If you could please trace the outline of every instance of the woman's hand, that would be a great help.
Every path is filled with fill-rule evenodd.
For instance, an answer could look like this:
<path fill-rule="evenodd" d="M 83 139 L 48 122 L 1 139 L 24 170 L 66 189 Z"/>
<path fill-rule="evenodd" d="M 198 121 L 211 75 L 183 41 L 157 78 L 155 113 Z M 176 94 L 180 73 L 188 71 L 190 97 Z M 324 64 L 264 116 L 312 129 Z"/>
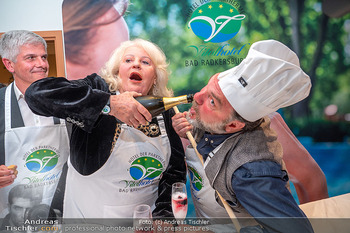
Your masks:
<path fill-rule="evenodd" d="M 110 100 L 110 106 L 111 110 L 109 114 L 114 116 L 121 121 L 131 126 L 136 127 L 140 125 L 144 125 L 152 120 L 152 116 L 146 108 L 137 101 L 136 101 L 134 97 L 142 96 L 141 94 L 133 91 L 131 92 L 124 92 L 118 95 L 111 95 Z"/>

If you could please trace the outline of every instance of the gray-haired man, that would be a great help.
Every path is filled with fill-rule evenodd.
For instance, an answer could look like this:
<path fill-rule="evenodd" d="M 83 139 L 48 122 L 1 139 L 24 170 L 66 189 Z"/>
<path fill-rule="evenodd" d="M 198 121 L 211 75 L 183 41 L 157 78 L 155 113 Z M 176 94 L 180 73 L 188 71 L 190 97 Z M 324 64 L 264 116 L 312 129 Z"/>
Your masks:
<path fill-rule="evenodd" d="M 44 187 L 43 200 L 41 201 L 45 204 L 50 205 L 62 172 L 62 168 L 68 157 L 69 151 L 68 136 L 64 121 L 51 117 L 44 117 L 34 114 L 29 108 L 23 95 L 30 84 L 35 81 L 44 78 L 48 76 L 49 66 L 47 58 L 47 45 L 44 39 L 38 35 L 32 32 L 24 30 L 15 30 L 4 33 L 0 39 L 0 55 L 4 64 L 8 71 L 12 73 L 14 80 L 9 86 L 0 89 L 0 175 L 0 212 L 3 215 L 7 213 L 7 199 L 10 188 L 15 185 L 25 183 L 27 189 L 35 189 L 39 187 Z M 18 172 L 17 178 L 7 167 L 10 165 L 16 165 Z"/>

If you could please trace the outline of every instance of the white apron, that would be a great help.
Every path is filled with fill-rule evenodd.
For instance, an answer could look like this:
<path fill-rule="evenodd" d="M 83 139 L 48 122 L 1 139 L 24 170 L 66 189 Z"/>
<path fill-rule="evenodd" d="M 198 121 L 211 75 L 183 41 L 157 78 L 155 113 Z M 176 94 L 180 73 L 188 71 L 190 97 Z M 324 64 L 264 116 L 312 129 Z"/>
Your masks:
<path fill-rule="evenodd" d="M 192 147 L 187 147 L 186 152 L 186 159 L 188 174 L 190 178 L 191 186 L 191 192 L 196 214 L 197 217 L 204 218 L 212 218 L 216 217 L 219 218 L 223 217 L 225 218 L 229 217 L 225 209 L 219 205 L 216 201 L 215 196 L 215 190 L 211 186 L 209 181 L 205 173 L 204 168 L 195 151 Z"/>
<path fill-rule="evenodd" d="M 6 89 L 5 98 L 5 132 L 4 136 L 5 154 L 5 166 L 17 165 L 18 174 L 13 184 L 4 188 L 0 189 L 0 212 L 2 217 L 7 214 L 8 195 L 9 191 L 15 186 L 19 184 L 24 184 L 26 188 L 31 188 L 42 191 L 42 204 L 50 205 L 56 189 L 62 170 L 63 165 L 67 160 L 69 153 L 69 143 L 67 131 L 64 120 L 60 120 L 60 124 L 55 124 L 48 126 L 36 126 L 11 128 L 11 90 L 13 83 Z"/>
<path fill-rule="evenodd" d="M 168 165 L 171 153 L 170 143 L 166 133 L 163 117 L 158 115 L 158 122 L 161 133 L 159 137 L 148 137 L 142 132 L 136 129 L 123 124 L 121 126 L 121 132 L 112 152 L 105 164 L 98 170 L 92 174 L 86 176 L 79 174 L 69 162 L 64 202 L 63 215 L 64 218 L 132 218 L 134 207 L 139 204 L 147 204 L 151 206 L 152 210 L 155 208 L 155 202 L 158 196 L 158 185 L 161 177 L 161 173 L 164 172 Z"/>
<path fill-rule="evenodd" d="M 207 164 L 210 160 L 210 157 L 207 158 L 203 166 L 196 153 L 192 147 L 188 146 L 185 153 L 188 171 L 190 177 L 191 185 L 190 184 L 192 197 L 197 217 L 210 219 L 214 225 L 209 226 L 211 231 L 218 232 L 237 232 L 234 227 L 231 223 L 231 221 L 226 221 L 222 222 L 222 220 L 230 218 L 226 211 L 224 207 L 220 206 L 217 202 L 215 198 L 215 190 L 211 186 L 204 169 Z M 243 213 L 234 213 L 237 218 L 246 217 L 242 222 L 241 218 L 240 221 L 241 227 L 258 225 L 258 223 L 250 216 Z M 222 144 L 215 148 L 213 152 L 216 152 L 220 148 Z M 220 224 L 214 224 L 219 222 Z"/>

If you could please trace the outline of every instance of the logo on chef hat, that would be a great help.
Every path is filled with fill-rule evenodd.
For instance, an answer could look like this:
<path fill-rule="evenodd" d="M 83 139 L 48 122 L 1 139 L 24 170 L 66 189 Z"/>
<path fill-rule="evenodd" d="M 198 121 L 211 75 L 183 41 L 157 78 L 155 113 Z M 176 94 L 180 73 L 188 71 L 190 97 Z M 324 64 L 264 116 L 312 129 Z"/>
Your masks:
<path fill-rule="evenodd" d="M 144 157 L 140 157 L 137 159 L 132 163 L 129 171 L 131 176 L 134 180 L 152 180 L 157 177 L 160 176 L 163 170 L 163 166 L 161 162 L 153 157 L 145 156 Z"/>
<path fill-rule="evenodd" d="M 51 170 L 57 165 L 58 161 L 58 157 L 57 153 L 51 150 L 47 149 L 41 149 L 35 151 L 28 156 L 26 160 L 26 167 L 31 171 L 37 173 L 43 173 L 47 172 Z"/>
<path fill-rule="evenodd" d="M 209 2 L 199 7 L 192 13 L 191 18 L 188 24 L 188 27 L 191 28 L 194 34 L 206 42 L 219 43 L 229 40 L 236 36 L 239 31 L 241 27 L 241 23 L 245 16 L 244 14 L 240 14 L 236 8 L 231 5 L 227 3 L 219 2 Z"/>
<path fill-rule="evenodd" d="M 188 169 L 190 177 L 191 184 L 194 190 L 199 191 L 203 188 L 203 181 L 201 177 L 198 173 L 193 167 L 189 166 L 188 165 Z"/>

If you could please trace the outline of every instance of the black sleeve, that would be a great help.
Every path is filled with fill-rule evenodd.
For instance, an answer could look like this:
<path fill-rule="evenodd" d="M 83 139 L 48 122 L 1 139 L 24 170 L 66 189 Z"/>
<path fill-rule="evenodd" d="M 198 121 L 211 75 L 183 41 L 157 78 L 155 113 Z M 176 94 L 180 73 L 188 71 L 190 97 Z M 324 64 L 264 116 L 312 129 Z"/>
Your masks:
<path fill-rule="evenodd" d="M 110 96 L 106 82 L 102 78 L 95 74 L 92 74 L 83 79 L 70 81 L 64 78 L 60 78 L 50 77 L 39 80 L 31 84 L 25 92 L 25 98 L 28 105 L 33 112 L 39 115 L 48 116 L 53 116 L 64 119 L 77 125 L 89 133 L 97 121 L 103 108 L 107 102 Z"/>
<path fill-rule="evenodd" d="M 186 171 L 185 156 L 184 151 L 181 140 L 173 128 L 171 118 L 174 114 L 173 108 L 163 114 L 166 128 L 171 148 L 171 156 L 169 162 L 169 164 L 163 174 L 159 184 L 158 193 L 158 197 L 155 204 L 157 206 L 153 212 L 153 218 L 171 217 L 173 218 L 174 216 L 172 212 L 171 201 L 171 196 L 172 184 L 176 182 L 181 182 L 186 183 Z"/>

